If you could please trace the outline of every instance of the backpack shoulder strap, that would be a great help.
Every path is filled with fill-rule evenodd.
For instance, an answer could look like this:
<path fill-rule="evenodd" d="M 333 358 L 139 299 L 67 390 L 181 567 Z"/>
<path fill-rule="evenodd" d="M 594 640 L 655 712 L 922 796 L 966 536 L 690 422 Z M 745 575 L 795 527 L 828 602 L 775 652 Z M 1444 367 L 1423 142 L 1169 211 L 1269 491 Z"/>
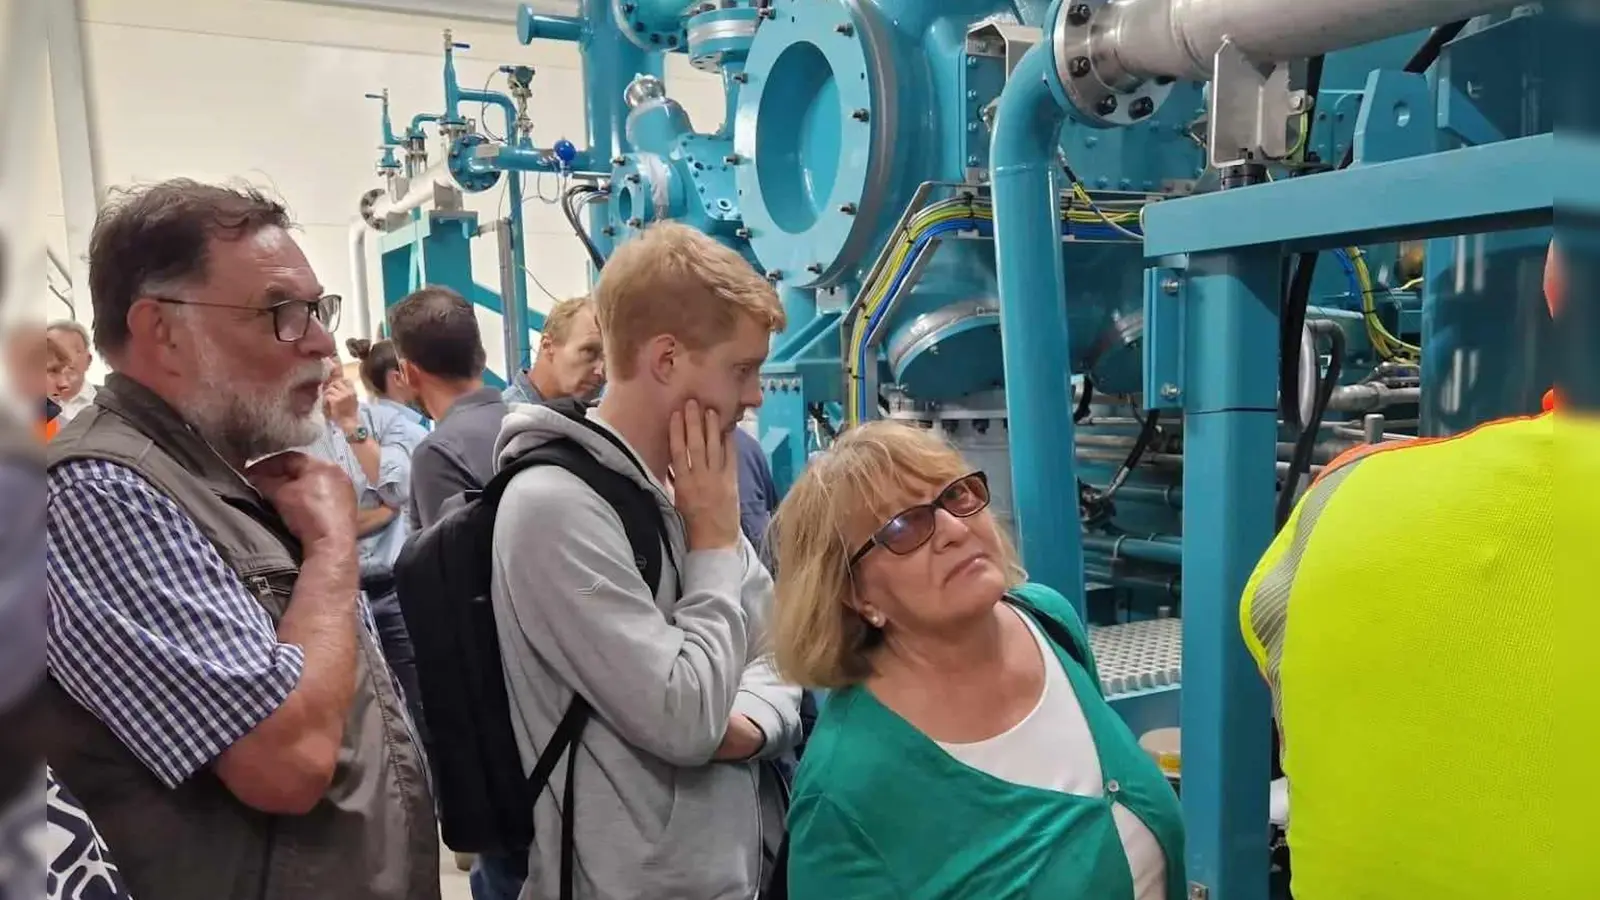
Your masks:
<path fill-rule="evenodd" d="M 481 501 L 497 505 L 512 477 L 524 470 L 539 465 L 556 465 L 579 477 L 605 500 L 620 516 L 637 566 L 653 595 L 658 589 L 662 575 L 665 522 L 653 496 L 627 476 L 604 465 L 574 439 L 559 439 L 532 449 L 505 465 L 485 489 Z M 562 805 L 560 900 L 571 900 L 573 895 L 574 839 L 574 788 L 576 748 L 593 709 L 581 695 L 576 693 L 527 779 L 530 800 L 538 799 L 563 754 L 567 757 L 565 801 Z M 616 440 L 603 429 L 595 429 L 607 437 Z"/>
<path fill-rule="evenodd" d="M 1007 601 L 1030 616 L 1050 640 L 1063 649 L 1088 672 L 1098 689 L 1100 680 L 1090 647 L 1086 629 L 1072 606 L 1061 594 L 1043 584 L 1027 583 L 1008 591 Z"/>

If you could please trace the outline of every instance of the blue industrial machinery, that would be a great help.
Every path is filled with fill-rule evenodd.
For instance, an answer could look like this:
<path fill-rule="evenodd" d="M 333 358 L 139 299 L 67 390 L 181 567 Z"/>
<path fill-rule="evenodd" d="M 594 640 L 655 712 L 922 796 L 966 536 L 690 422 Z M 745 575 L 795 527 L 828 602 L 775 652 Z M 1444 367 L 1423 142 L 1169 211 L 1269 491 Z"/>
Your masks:
<path fill-rule="evenodd" d="M 1031 577 L 1062 589 L 1084 608 L 1111 702 L 1138 733 L 1180 723 L 1192 899 L 1258 900 L 1268 895 L 1269 706 L 1238 635 L 1237 602 L 1246 577 L 1294 498 L 1320 466 L 1344 449 L 1401 435 L 1442 434 L 1536 407 L 1550 374 L 1538 365 L 1546 319 L 1533 301 L 1550 217 L 1549 121 L 1534 92 L 1536 10 L 1501 0 L 1304 0 L 1054 0 L 584 0 L 578 19 L 521 13 L 518 36 L 578 42 L 585 62 L 588 144 L 535 148 L 527 136 L 531 69 L 506 66 L 507 94 L 460 90 L 446 46 L 445 109 L 394 135 L 385 110 L 381 168 L 391 187 L 368 200 L 367 221 L 384 230 L 386 298 L 424 282 L 464 285 L 482 304 L 524 310 L 519 201 L 499 229 L 460 211 L 459 196 L 533 171 L 573 178 L 569 218 L 599 267 L 612 245 L 658 220 L 682 220 L 740 251 L 775 285 L 790 317 L 764 368 L 760 432 L 781 489 L 842 427 L 884 415 L 938 429 L 993 476 L 996 510 L 1015 534 Z M 723 80 L 726 113 L 716 130 L 699 132 L 662 80 L 662 54 L 679 53 Z M 489 231 L 502 240 L 503 289 L 498 296 L 472 283 L 465 242 Z M 420 129 L 432 122 L 447 140 L 446 162 L 428 168 Z M 461 116 L 471 102 L 504 111 L 503 135 Z M 508 315 L 508 359 L 527 361 L 527 324 Z"/>

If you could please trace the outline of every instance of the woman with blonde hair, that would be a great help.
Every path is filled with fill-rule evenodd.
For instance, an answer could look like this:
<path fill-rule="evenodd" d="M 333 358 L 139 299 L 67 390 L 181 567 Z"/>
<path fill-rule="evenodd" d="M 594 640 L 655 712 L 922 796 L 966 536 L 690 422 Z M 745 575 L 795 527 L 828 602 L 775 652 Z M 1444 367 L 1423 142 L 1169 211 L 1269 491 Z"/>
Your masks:
<path fill-rule="evenodd" d="M 989 510 L 988 479 L 932 431 L 887 421 L 854 428 L 810 464 L 781 506 L 774 523 L 779 570 L 774 636 L 777 663 L 787 678 L 806 687 L 831 689 L 797 775 L 790 815 L 788 895 L 796 900 L 1027 898 L 1055 900 L 1181 900 L 1185 895 L 1181 814 L 1175 793 L 1103 698 L 1084 627 L 1067 599 L 1046 586 L 1026 583 L 1014 551 Z"/>

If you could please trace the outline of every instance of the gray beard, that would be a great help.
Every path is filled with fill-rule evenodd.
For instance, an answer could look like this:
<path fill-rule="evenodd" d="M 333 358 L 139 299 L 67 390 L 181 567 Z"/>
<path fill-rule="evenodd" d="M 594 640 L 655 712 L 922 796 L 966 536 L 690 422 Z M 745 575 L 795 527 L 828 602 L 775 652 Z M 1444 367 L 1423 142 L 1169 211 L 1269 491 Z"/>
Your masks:
<path fill-rule="evenodd" d="M 321 402 L 315 404 L 310 414 L 299 417 L 292 408 L 290 390 L 310 380 L 325 381 L 331 361 L 309 365 L 284 384 L 265 388 L 253 387 L 241 389 L 229 381 L 227 364 L 202 345 L 197 374 L 198 383 L 203 386 L 193 397 L 180 405 L 179 410 L 200 435 L 225 458 L 245 463 L 281 452 L 306 446 L 317 440 L 324 428 Z"/>

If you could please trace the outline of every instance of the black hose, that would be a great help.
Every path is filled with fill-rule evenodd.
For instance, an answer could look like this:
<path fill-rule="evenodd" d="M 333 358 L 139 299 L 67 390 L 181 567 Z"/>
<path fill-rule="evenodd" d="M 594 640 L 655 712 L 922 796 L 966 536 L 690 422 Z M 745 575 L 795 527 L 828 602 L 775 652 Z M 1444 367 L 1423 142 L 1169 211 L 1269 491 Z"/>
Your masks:
<path fill-rule="evenodd" d="M 1281 530 L 1288 520 L 1292 512 L 1301 477 L 1309 471 L 1322 422 L 1334 391 L 1337 387 L 1342 368 L 1342 360 L 1346 347 L 1343 331 L 1336 323 L 1321 321 L 1313 324 L 1313 331 L 1327 335 L 1332 345 L 1328 369 L 1319 384 L 1319 389 L 1314 402 L 1310 421 L 1306 422 L 1297 439 L 1283 486 L 1277 499 L 1275 514 L 1275 529 Z"/>
<path fill-rule="evenodd" d="M 1301 421 L 1297 389 L 1300 360 L 1300 333 L 1304 325 L 1319 253 L 1307 252 L 1296 255 L 1287 281 L 1280 323 L 1279 411 L 1289 428 L 1305 432 L 1310 427 Z M 1424 72 L 1438 59 L 1444 45 L 1458 36 L 1469 20 L 1462 20 L 1435 27 L 1403 67 L 1405 72 L 1416 74 Z M 1325 58 L 1320 56 L 1311 59 L 1307 69 L 1306 94 L 1315 101 L 1320 90 Z M 1337 168 L 1348 168 L 1353 162 L 1354 144 L 1352 140 Z"/>
<path fill-rule="evenodd" d="M 580 195 L 585 195 L 584 204 L 595 201 L 603 192 L 600 188 L 587 184 L 578 184 L 570 187 L 564 192 L 561 205 L 565 216 L 575 234 L 583 244 L 597 272 L 604 268 L 605 258 L 581 223 L 573 200 Z"/>
<path fill-rule="evenodd" d="M 1285 302 L 1280 321 L 1279 414 L 1291 429 L 1298 429 L 1302 426 L 1297 387 L 1299 374 L 1300 334 L 1303 327 L 1318 255 L 1315 251 L 1296 255 L 1285 276 Z M 1304 87 L 1305 95 L 1312 100 L 1315 108 L 1325 67 L 1325 56 L 1319 55 L 1309 59 Z M 1303 138 L 1309 144 L 1309 133 Z"/>
<path fill-rule="evenodd" d="M 1092 379 L 1085 374 L 1082 381 L 1083 387 L 1082 392 L 1072 418 L 1074 423 L 1080 422 L 1089 415 L 1094 392 Z"/>

